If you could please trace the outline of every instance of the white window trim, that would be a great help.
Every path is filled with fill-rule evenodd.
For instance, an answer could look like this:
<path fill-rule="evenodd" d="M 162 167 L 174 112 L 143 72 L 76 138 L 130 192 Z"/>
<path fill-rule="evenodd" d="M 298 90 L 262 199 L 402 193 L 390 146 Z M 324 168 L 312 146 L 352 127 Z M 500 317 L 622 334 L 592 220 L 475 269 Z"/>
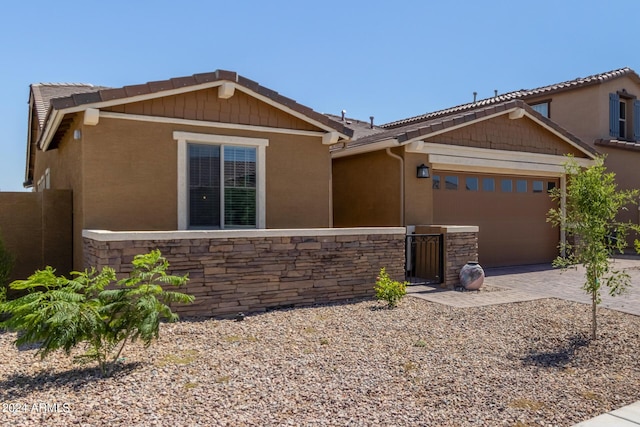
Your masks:
<path fill-rule="evenodd" d="M 218 145 L 241 146 L 255 147 L 257 150 L 256 168 L 257 178 L 257 198 L 256 202 L 257 220 L 256 228 L 261 229 L 266 228 L 266 148 L 269 144 L 269 140 L 262 138 L 255 138 L 221 135 L 204 134 L 178 131 L 173 131 L 173 137 L 177 142 L 177 168 L 178 174 L 177 181 L 177 206 L 178 230 L 188 230 L 188 195 L 187 164 L 188 160 L 187 153 L 187 143 Z"/>

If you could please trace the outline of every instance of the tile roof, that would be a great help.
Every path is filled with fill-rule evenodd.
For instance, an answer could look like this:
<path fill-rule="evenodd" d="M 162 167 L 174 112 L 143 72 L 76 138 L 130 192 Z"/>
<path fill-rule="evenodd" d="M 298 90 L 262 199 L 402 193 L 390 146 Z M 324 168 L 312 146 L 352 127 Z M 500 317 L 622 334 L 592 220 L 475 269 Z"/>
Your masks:
<path fill-rule="evenodd" d="M 598 154 L 595 150 L 565 129 L 549 119 L 543 116 L 534 110 L 522 100 L 515 99 L 500 103 L 489 105 L 475 105 L 459 112 L 435 117 L 407 124 L 401 127 L 392 128 L 385 131 L 352 140 L 344 148 L 348 149 L 371 144 L 377 142 L 390 139 L 395 139 L 401 144 L 409 140 L 430 134 L 489 116 L 517 108 L 521 108 L 553 130 L 589 153 Z"/>
<path fill-rule="evenodd" d="M 364 138 L 364 137 L 377 134 L 385 131 L 385 129 L 377 125 L 371 126 L 371 122 L 368 122 L 356 119 L 350 118 L 346 118 L 343 120 L 341 116 L 330 114 L 325 113 L 326 116 L 333 120 L 343 123 L 345 127 L 346 127 L 354 131 L 353 132 L 352 139 Z"/>
<path fill-rule="evenodd" d="M 39 83 L 31 85 L 31 89 L 34 99 L 34 105 L 36 109 L 40 127 L 42 128 L 48 113 L 50 107 L 50 103 L 52 99 L 71 96 L 71 95 L 98 91 L 96 90 L 108 89 L 107 87 L 99 86 L 95 86 L 90 84 L 72 83 Z"/>
<path fill-rule="evenodd" d="M 623 141 L 617 140 L 609 140 L 599 139 L 595 141 L 595 145 L 604 146 L 625 149 L 627 150 L 640 151 L 640 142 Z"/>
<path fill-rule="evenodd" d="M 218 81 L 231 81 L 271 100 L 279 104 L 283 105 L 344 135 L 352 136 L 353 130 L 347 127 L 343 123 L 334 120 L 274 91 L 263 86 L 234 72 L 225 70 L 218 70 L 209 73 L 195 74 L 191 76 L 180 77 L 117 88 L 96 87 L 92 90 L 80 90 L 87 85 L 80 85 L 76 86 L 78 90 L 71 94 L 67 94 L 60 97 L 51 97 L 50 102 L 52 109 L 59 110 L 116 100 L 124 100 L 131 97 L 143 95 L 159 94 L 165 91 L 190 87 Z"/>
<path fill-rule="evenodd" d="M 427 121 L 435 118 L 459 113 L 480 107 L 492 105 L 516 99 L 528 99 L 547 94 L 551 94 L 573 89 L 601 83 L 628 75 L 635 79 L 640 83 L 640 76 L 628 66 L 623 68 L 589 76 L 566 81 L 532 89 L 522 89 L 506 93 L 474 102 L 460 105 L 445 109 L 388 123 L 382 125 L 382 128 L 391 129 L 422 121 Z"/>

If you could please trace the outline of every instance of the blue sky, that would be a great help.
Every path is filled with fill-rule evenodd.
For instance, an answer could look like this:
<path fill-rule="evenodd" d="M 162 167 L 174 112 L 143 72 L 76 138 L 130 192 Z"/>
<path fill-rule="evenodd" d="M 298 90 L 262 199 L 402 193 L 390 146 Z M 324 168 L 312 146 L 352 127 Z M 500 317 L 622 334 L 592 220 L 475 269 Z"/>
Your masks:
<path fill-rule="evenodd" d="M 476 90 L 480 99 L 501 92 L 540 86 L 628 66 L 640 72 L 639 38 L 635 21 L 640 15 L 640 2 L 614 0 L 606 3 L 589 0 L 487 1 L 319 1 L 163 1 L 33 1 L 4 4 L 0 20 L 0 187 L 1 191 L 22 191 L 24 176 L 29 84 L 40 82 L 77 82 L 116 87 L 222 69 L 232 70 L 320 112 L 338 114 L 345 108 L 348 116 L 365 120 L 372 115 L 379 124 L 471 101 Z"/>

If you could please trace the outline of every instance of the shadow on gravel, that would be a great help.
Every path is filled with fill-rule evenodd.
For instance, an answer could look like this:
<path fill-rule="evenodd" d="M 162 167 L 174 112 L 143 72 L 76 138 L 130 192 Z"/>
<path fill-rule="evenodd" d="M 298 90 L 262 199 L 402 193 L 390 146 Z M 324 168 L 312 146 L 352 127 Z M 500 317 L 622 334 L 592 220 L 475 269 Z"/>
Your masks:
<path fill-rule="evenodd" d="M 541 352 L 531 351 L 529 355 L 525 356 L 522 360 L 524 365 L 533 366 L 537 366 L 547 368 L 559 368 L 563 367 L 573 359 L 577 350 L 590 344 L 589 341 L 584 335 L 577 335 L 570 338 L 566 346 L 556 351 Z"/>
<path fill-rule="evenodd" d="M 76 392 L 81 392 L 83 387 L 88 383 L 116 378 L 128 374 L 143 365 L 139 362 L 133 362 L 118 365 L 110 377 L 103 379 L 99 367 L 93 367 L 79 368 L 57 373 L 41 372 L 35 375 L 26 375 L 18 373 L 9 375 L 7 379 L 0 381 L 0 401 L 9 402 L 28 396 L 31 392 L 42 391 L 62 387 L 73 390 Z"/>

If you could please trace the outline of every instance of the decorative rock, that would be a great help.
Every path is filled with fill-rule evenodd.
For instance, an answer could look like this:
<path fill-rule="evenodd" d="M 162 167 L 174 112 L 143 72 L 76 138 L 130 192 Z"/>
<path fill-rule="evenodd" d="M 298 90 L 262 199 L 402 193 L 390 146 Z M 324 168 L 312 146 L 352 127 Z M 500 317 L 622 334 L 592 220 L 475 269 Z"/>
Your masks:
<path fill-rule="evenodd" d="M 459 275 L 461 284 L 465 290 L 479 290 L 483 284 L 485 275 L 484 271 L 480 265 L 476 262 L 468 262 L 461 270 Z"/>

